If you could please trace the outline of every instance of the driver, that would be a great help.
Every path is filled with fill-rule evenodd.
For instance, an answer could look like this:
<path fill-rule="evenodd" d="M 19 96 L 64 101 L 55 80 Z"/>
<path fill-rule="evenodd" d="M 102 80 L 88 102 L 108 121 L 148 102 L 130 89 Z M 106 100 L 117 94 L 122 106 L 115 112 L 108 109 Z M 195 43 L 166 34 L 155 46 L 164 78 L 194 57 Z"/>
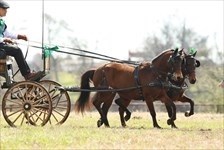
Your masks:
<path fill-rule="evenodd" d="M 7 30 L 7 26 L 2 18 L 2 17 L 6 16 L 7 10 L 9 8 L 9 4 L 6 2 L 2 0 L 0 0 L 0 49 L 2 49 L 5 51 L 6 55 L 14 57 L 21 73 L 25 80 L 28 80 L 33 81 L 37 80 L 42 76 L 42 72 L 41 71 L 37 72 L 31 72 L 31 71 L 27 63 L 21 50 L 18 46 L 14 45 L 12 39 L 19 39 L 27 41 L 28 40 L 26 35 L 24 35 L 12 33 Z"/>

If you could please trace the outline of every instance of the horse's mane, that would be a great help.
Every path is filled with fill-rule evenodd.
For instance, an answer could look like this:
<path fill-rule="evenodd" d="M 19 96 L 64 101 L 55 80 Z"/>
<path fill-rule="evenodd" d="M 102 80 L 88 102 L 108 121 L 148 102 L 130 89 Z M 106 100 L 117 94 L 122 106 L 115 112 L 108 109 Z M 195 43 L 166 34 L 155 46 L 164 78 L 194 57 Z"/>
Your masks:
<path fill-rule="evenodd" d="M 153 58 L 151 62 L 153 63 L 155 61 L 165 53 L 172 51 L 174 50 L 172 49 L 168 49 L 163 51 L 162 52 Z"/>

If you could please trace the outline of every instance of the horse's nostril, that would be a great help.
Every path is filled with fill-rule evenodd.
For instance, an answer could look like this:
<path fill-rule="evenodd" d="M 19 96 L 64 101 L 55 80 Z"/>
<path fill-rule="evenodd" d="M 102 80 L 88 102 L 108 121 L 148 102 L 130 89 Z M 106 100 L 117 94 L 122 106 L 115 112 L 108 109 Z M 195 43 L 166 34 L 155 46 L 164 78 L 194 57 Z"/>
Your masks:
<path fill-rule="evenodd" d="M 194 79 L 195 80 L 190 80 L 190 83 L 193 84 L 197 81 Z"/>
<path fill-rule="evenodd" d="M 181 80 L 181 77 L 178 76 L 177 79 L 178 81 Z"/>

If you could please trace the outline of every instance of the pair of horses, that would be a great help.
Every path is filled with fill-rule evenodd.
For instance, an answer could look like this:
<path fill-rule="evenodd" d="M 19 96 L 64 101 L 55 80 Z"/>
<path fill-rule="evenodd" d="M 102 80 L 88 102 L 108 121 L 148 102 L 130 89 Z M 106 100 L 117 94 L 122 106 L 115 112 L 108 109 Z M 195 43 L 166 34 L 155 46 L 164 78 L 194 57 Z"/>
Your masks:
<path fill-rule="evenodd" d="M 160 100 L 166 105 L 168 112 L 170 118 L 166 122 L 173 127 L 176 127 L 174 123 L 176 119 L 176 107 L 173 101 L 169 96 L 169 92 L 168 91 L 170 87 L 168 83 L 170 76 L 176 82 L 183 81 L 182 65 L 184 64 L 187 66 L 185 61 L 187 57 L 183 50 L 174 49 L 176 50 L 169 49 L 164 51 L 154 58 L 151 63 L 142 63 L 136 67 L 125 63 L 112 62 L 104 65 L 95 70 L 90 70 L 84 73 L 81 78 L 81 89 L 90 89 L 90 82 L 93 82 L 95 88 L 103 89 L 101 88 L 110 89 L 115 89 L 112 91 L 109 90 L 105 92 L 96 92 L 92 99 L 92 102 L 100 114 L 100 118 L 97 123 L 99 128 L 103 124 L 107 127 L 109 127 L 109 123 L 107 118 L 107 114 L 110 107 L 117 92 L 119 99 L 115 101 L 120 107 L 119 110 L 122 126 L 126 126 L 125 125 L 123 114 L 131 100 L 144 100 L 146 103 L 150 112 L 153 122 L 153 126 L 157 128 L 161 128 L 158 124 L 156 119 L 156 115 L 153 103 L 156 100 Z M 82 91 L 78 99 L 75 104 L 75 111 L 83 113 L 86 109 L 90 107 L 91 103 L 90 98 L 90 91 Z M 190 82 L 194 82 L 196 81 L 194 69 L 193 70 L 190 77 L 189 75 Z M 131 90 L 120 90 L 122 89 L 126 89 L 128 88 Z M 137 87 L 131 89 L 130 87 Z M 114 90 L 118 90 L 115 93 Z M 188 113 L 192 114 L 193 112 Z M 125 118 L 128 120 L 128 117 Z"/>
<path fill-rule="evenodd" d="M 187 87 L 187 85 L 185 81 L 188 77 L 190 83 L 193 84 L 196 82 L 196 76 L 195 69 L 200 66 L 200 60 L 199 62 L 196 58 L 195 60 L 196 52 L 192 54 L 185 54 L 185 56 L 184 60 L 182 64 L 182 71 L 183 77 L 181 80 L 177 81 L 176 81 L 171 78 L 169 80 L 170 83 L 181 88 L 169 88 L 167 92 L 168 96 L 174 101 L 179 101 L 184 103 L 186 102 L 190 104 L 190 110 L 189 112 L 185 112 L 185 116 L 188 117 L 194 114 L 194 101 L 184 94 L 185 90 L 185 87 Z M 124 128 L 126 125 L 125 121 L 127 121 L 129 120 L 131 116 L 131 112 L 127 109 L 127 106 L 130 104 L 131 100 L 127 101 L 121 101 L 123 100 L 119 98 L 115 100 L 115 103 L 120 106 L 119 109 L 121 124 Z M 171 111 L 170 107 L 165 104 L 168 114 L 169 117 L 171 117 L 172 109 Z M 170 124 L 172 128 L 177 128 L 173 121 L 171 124 Z M 124 118 L 124 111 L 126 112 L 126 116 Z"/>

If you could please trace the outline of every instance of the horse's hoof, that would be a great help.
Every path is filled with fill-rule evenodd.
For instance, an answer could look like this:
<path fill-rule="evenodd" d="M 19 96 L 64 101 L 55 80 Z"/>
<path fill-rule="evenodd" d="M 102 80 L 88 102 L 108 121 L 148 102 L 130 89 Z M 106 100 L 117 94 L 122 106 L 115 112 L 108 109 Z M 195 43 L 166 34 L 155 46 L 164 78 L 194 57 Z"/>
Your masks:
<path fill-rule="evenodd" d="M 122 124 L 122 127 L 125 128 L 126 126 L 126 124 Z"/>
<path fill-rule="evenodd" d="M 187 112 L 185 112 L 185 117 L 189 117 L 191 115 Z"/>
<path fill-rule="evenodd" d="M 128 121 L 130 119 L 131 115 L 127 115 L 124 117 L 125 121 Z"/>
<path fill-rule="evenodd" d="M 154 128 L 161 129 L 163 129 L 158 125 L 154 125 Z"/>
<path fill-rule="evenodd" d="M 103 126 L 102 125 L 103 123 L 101 119 L 100 118 L 97 122 L 97 127 Z"/>
<path fill-rule="evenodd" d="M 168 119 L 167 122 L 168 125 L 171 125 L 173 121 L 170 119 Z"/>
<path fill-rule="evenodd" d="M 171 126 L 171 128 L 178 129 L 178 127 L 173 123 Z"/>
<path fill-rule="evenodd" d="M 193 115 L 195 113 L 193 112 L 185 112 L 185 117 L 188 117 Z"/>
<path fill-rule="evenodd" d="M 109 125 L 105 125 L 106 128 L 110 128 L 110 126 Z"/>

